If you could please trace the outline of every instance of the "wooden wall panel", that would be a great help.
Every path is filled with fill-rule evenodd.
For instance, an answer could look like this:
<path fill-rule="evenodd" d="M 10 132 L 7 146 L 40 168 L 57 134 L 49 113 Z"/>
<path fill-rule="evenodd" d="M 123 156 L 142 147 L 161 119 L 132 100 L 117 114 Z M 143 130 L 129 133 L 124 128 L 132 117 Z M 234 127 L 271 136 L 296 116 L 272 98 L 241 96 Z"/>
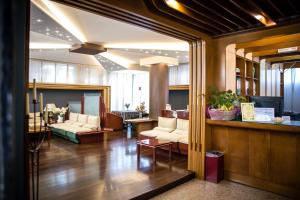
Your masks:
<path fill-rule="evenodd" d="M 296 178 L 299 176 L 300 171 L 299 167 L 297 170 L 297 138 L 295 134 L 291 134 L 287 133 L 283 134 L 279 132 L 273 132 L 271 138 L 271 155 L 270 160 L 272 164 L 271 169 L 272 181 L 276 183 L 294 187 L 298 184 L 300 180 Z"/>

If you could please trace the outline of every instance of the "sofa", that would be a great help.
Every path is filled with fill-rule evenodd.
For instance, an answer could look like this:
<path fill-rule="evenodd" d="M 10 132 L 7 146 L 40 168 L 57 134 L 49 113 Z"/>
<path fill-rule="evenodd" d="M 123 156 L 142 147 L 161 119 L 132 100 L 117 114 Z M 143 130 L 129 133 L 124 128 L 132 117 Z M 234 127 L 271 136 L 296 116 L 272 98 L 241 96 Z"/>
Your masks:
<path fill-rule="evenodd" d="M 103 136 L 103 131 L 101 131 L 100 122 L 100 117 L 98 116 L 88 115 L 70 112 L 69 117 L 69 119 L 62 123 L 57 123 L 49 125 L 51 127 L 52 133 L 56 135 L 64 138 L 78 144 L 79 143 L 87 143 L 100 141 Z"/>
<path fill-rule="evenodd" d="M 155 138 L 159 140 L 165 140 L 173 142 L 172 147 L 172 151 L 175 152 L 182 154 L 187 155 L 188 151 L 188 138 L 189 120 L 185 119 L 174 118 L 162 117 L 158 117 L 158 126 L 151 130 L 143 131 L 138 134 L 139 139 L 151 139 Z"/>

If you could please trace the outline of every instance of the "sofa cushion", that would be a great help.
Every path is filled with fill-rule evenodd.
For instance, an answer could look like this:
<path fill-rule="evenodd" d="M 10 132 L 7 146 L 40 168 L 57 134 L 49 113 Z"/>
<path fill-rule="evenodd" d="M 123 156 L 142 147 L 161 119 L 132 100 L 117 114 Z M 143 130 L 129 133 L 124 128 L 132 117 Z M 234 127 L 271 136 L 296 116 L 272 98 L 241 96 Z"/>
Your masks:
<path fill-rule="evenodd" d="M 79 126 L 77 127 L 83 127 L 81 126 L 85 125 L 79 122 L 75 122 L 69 125 Z"/>
<path fill-rule="evenodd" d="M 179 134 L 177 135 L 187 136 L 188 135 L 188 131 L 180 130 L 181 129 L 176 129 L 171 133 Z"/>
<path fill-rule="evenodd" d="M 186 136 L 179 135 L 172 132 L 173 133 L 163 133 L 159 134 L 156 138 L 160 140 L 162 140 L 174 142 L 178 142 L 179 140 L 180 139 Z"/>
<path fill-rule="evenodd" d="M 73 124 L 75 122 L 70 120 L 65 120 L 64 123 L 69 124 Z"/>
<path fill-rule="evenodd" d="M 156 130 L 146 130 L 148 131 L 143 131 L 138 134 L 140 134 L 144 136 L 151 137 L 156 137 L 161 134 L 165 133 L 167 132 Z"/>
<path fill-rule="evenodd" d="M 97 128 L 100 127 L 100 117 L 99 116 L 95 116 L 89 115 L 88 118 L 87 124 L 90 125 L 91 125 Z"/>
<path fill-rule="evenodd" d="M 88 115 L 83 114 L 79 114 L 78 117 L 78 122 L 83 123 L 81 124 L 86 124 L 88 119 Z"/>
<path fill-rule="evenodd" d="M 93 125 L 89 124 L 86 124 L 82 127 L 84 128 L 88 128 L 94 131 L 97 131 L 98 130 L 98 126 Z"/>
<path fill-rule="evenodd" d="M 167 128 L 159 127 L 155 127 L 153 130 L 161 131 L 166 132 L 171 132 L 175 129 Z"/>
<path fill-rule="evenodd" d="M 181 143 L 188 144 L 188 136 L 183 137 L 179 138 L 178 142 Z"/>
<path fill-rule="evenodd" d="M 177 125 L 176 129 L 183 130 L 184 131 L 188 131 L 189 127 L 189 120 L 179 119 L 177 119 Z"/>
<path fill-rule="evenodd" d="M 70 112 L 69 119 L 69 120 L 74 122 L 78 121 L 78 113 L 74 113 Z"/>
<path fill-rule="evenodd" d="M 174 129 L 172 130 L 176 129 L 176 118 L 172 118 L 158 117 L 158 127 L 165 128 Z"/>

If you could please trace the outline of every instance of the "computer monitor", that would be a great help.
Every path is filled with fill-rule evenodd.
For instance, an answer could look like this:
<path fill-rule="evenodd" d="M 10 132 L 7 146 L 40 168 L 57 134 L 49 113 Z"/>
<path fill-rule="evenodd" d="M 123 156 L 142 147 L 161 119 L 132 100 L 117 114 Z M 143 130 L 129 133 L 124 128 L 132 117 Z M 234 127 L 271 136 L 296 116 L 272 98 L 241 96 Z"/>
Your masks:
<path fill-rule="evenodd" d="M 254 102 L 255 103 L 254 106 L 256 107 L 273 108 L 274 108 L 275 116 L 277 117 L 281 117 L 283 114 L 284 103 L 284 99 L 283 97 L 279 97 L 263 96 L 250 96 L 249 99 L 250 102 Z"/>

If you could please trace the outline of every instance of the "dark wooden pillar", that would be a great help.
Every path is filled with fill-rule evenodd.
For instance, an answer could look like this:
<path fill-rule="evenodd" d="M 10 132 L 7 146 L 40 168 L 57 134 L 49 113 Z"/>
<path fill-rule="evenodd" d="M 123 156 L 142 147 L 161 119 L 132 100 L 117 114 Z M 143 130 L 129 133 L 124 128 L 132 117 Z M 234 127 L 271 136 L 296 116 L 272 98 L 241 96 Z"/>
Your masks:
<path fill-rule="evenodd" d="M 165 105 L 168 103 L 169 93 L 169 83 L 168 66 L 169 65 L 165 64 L 160 63 L 162 64 L 152 64 L 150 67 L 150 100 L 149 117 L 152 119 L 157 119 L 162 109 L 165 109 Z"/>
<path fill-rule="evenodd" d="M 0 199 L 8 199 L 12 200 L 19 199 L 28 199 L 28 171 L 26 158 L 27 152 L 27 148 L 25 148 L 25 95 L 28 73 L 28 66 L 29 38 L 30 0 L 1 0 L 0 7 L 0 170 Z"/>

